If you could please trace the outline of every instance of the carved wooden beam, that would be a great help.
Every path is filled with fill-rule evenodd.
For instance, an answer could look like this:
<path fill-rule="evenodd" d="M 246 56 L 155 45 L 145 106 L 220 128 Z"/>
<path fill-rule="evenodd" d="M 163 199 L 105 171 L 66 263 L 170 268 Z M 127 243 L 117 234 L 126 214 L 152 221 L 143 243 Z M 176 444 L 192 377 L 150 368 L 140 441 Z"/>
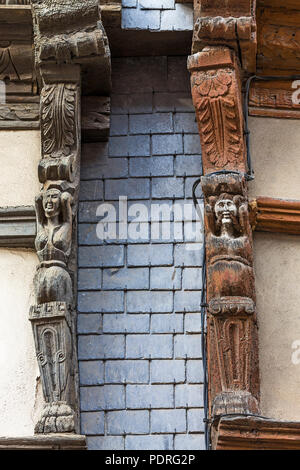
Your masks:
<path fill-rule="evenodd" d="M 34 241 L 36 234 L 36 217 L 34 207 L 28 206 L 23 206 L 19 207 L 10 207 L 0 208 L 0 247 L 19 247 L 34 248 Z"/>
<path fill-rule="evenodd" d="M 275 118 L 294 119 L 300 119 L 300 104 L 297 104 L 297 101 L 293 100 L 293 95 L 296 91 L 294 81 L 290 80 L 280 80 L 266 81 L 254 80 L 250 88 L 249 99 L 249 114 L 253 116 L 271 117 Z"/>
<path fill-rule="evenodd" d="M 212 46 L 225 45 L 233 48 L 236 52 L 244 69 L 248 72 L 255 72 L 256 68 L 256 55 L 257 47 L 256 24 L 255 12 L 256 10 L 256 0 L 229 0 L 225 2 L 220 2 L 220 0 L 194 0 L 195 16 L 195 22 L 193 40 L 192 53 L 198 52 L 208 45 Z"/>
<path fill-rule="evenodd" d="M 276 199 L 267 197 L 258 197 L 250 202 L 250 218 L 252 229 L 257 231 L 272 232 L 300 235 L 300 201 Z"/>
<path fill-rule="evenodd" d="M 246 178 L 247 166 L 247 155 L 245 143 L 240 73 L 238 60 L 235 52 L 227 47 L 213 47 L 209 46 L 188 58 L 188 67 L 191 73 L 192 94 L 199 128 L 202 150 L 204 175 L 201 180 L 205 203 L 205 233 L 207 268 L 207 300 L 208 306 L 207 327 L 208 377 L 209 407 L 212 423 L 217 422 L 220 415 L 232 413 L 236 414 L 259 413 L 259 394 L 258 345 L 252 246 L 252 235 L 249 219 Z"/>
<path fill-rule="evenodd" d="M 3 104 L 0 103 L 0 130 L 19 130 L 40 129 L 40 100 L 39 96 L 28 96 L 26 100 L 24 96 L 17 95 L 7 97 L 7 102 Z M 83 142 L 96 142 L 108 140 L 110 127 L 110 98 L 99 96 L 83 96 L 81 106 L 81 129 Z"/>
<path fill-rule="evenodd" d="M 76 435 L 65 435 L 60 436 L 56 435 L 40 435 L 32 437 L 23 437 L 19 438 L 11 437 L 4 437 L 0 438 L 0 450 L 70 450 L 86 450 L 86 444 L 84 436 Z"/>
<path fill-rule="evenodd" d="M 78 197 L 80 177 L 80 155 L 81 137 L 80 108 L 81 88 L 87 93 L 109 92 L 110 86 L 110 55 L 105 32 L 102 26 L 98 0 L 32 0 L 34 27 L 35 55 L 36 68 L 41 88 L 41 120 L 42 154 L 38 169 L 39 180 L 42 185 L 42 190 L 36 198 L 37 234 L 35 244 L 40 263 L 37 269 L 34 281 L 36 301 L 30 311 L 30 319 L 32 323 L 37 355 L 42 381 L 45 404 L 44 410 L 35 428 L 35 433 L 66 433 L 79 432 L 79 419 L 76 340 L 77 218 Z"/>
<path fill-rule="evenodd" d="M 215 436 L 214 448 L 217 450 L 299 450 L 300 446 L 300 422 L 287 422 L 264 419 L 264 418 L 250 416 L 246 417 L 239 417 L 229 416 L 221 418 L 218 424 L 218 431 Z"/>

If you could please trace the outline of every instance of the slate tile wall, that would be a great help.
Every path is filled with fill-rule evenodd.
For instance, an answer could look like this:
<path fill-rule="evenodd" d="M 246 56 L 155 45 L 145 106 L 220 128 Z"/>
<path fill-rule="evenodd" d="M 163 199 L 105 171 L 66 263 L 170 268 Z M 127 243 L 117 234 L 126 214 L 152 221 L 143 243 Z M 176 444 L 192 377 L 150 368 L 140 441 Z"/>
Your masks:
<path fill-rule="evenodd" d="M 113 60 L 113 86 L 111 136 L 108 144 L 87 144 L 83 145 L 79 221 L 78 340 L 82 432 L 87 435 L 89 449 L 204 449 L 203 421 L 200 301 L 202 278 L 202 240 L 194 242 L 192 217 L 170 212 L 173 201 L 181 207 L 188 202 L 192 211 L 191 186 L 201 173 L 200 144 L 190 92 L 185 57 L 152 57 L 118 59 Z M 102 240 L 97 237 L 97 225 L 105 214 L 105 203 L 115 208 L 118 221 L 118 196 L 128 196 L 129 221 L 132 225 L 126 238 Z M 144 204 L 147 210 L 154 204 L 164 204 L 164 209 L 155 221 L 142 211 L 137 220 L 133 208 L 135 203 Z M 167 238 L 155 237 L 156 229 L 170 222 L 174 226 Z M 135 236 L 140 229 L 140 239 Z"/>
<path fill-rule="evenodd" d="M 192 0 L 190 4 L 184 4 L 176 3 L 175 0 L 122 0 L 122 28 L 140 30 L 146 29 L 154 31 L 176 31 L 193 30 L 193 5 Z"/>

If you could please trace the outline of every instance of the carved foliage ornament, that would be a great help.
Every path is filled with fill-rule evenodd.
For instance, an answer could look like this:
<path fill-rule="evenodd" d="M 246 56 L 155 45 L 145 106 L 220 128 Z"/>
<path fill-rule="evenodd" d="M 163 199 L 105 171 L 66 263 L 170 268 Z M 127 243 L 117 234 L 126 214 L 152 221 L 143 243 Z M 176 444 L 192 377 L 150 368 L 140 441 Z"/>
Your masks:
<path fill-rule="evenodd" d="M 39 165 L 39 177 L 41 182 L 45 182 L 47 179 L 54 180 L 60 180 L 65 179 L 72 182 L 74 176 L 76 156 L 78 142 L 77 136 L 76 119 L 78 96 L 78 86 L 75 84 L 69 84 L 62 83 L 55 85 L 45 85 L 41 94 L 41 115 L 42 135 L 43 157 Z"/>
<path fill-rule="evenodd" d="M 220 169 L 246 171 L 246 154 L 243 130 L 243 116 L 240 87 L 238 80 L 239 76 L 238 67 L 233 54 L 229 49 L 220 47 L 221 48 L 208 48 L 204 51 L 189 57 L 188 66 L 191 73 L 191 81 L 193 101 L 195 106 L 202 148 L 202 156 L 204 173 L 220 170 Z"/>
<path fill-rule="evenodd" d="M 238 112 L 234 96 L 230 94 L 230 90 L 232 83 L 232 75 L 230 70 L 224 70 L 217 72 L 209 72 L 196 74 L 192 79 L 193 94 L 198 94 L 197 102 L 198 118 L 201 123 L 201 131 L 207 155 L 211 164 L 218 168 L 224 168 L 230 163 L 235 164 L 239 158 L 242 146 L 240 129 L 238 127 Z"/>

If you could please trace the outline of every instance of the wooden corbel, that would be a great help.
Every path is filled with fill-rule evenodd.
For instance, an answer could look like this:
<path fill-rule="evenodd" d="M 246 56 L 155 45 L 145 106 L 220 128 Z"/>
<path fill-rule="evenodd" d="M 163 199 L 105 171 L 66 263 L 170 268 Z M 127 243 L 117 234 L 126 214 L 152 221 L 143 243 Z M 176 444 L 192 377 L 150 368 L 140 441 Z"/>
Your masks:
<path fill-rule="evenodd" d="M 108 94 L 110 87 L 110 53 L 106 35 L 102 25 L 98 0 L 32 0 L 36 72 L 41 89 L 40 111 L 41 123 L 42 154 L 38 169 L 38 175 L 42 188 L 36 199 L 37 234 L 35 244 L 39 261 L 34 281 L 36 300 L 30 311 L 30 320 L 32 324 L 45 401 L 44 410 L 35 428 L 35 433 L 79 433 L 79 410 L 76 342 L 77 226 L 77 212 L 80 175 L 81 133 L 80 110 L 81 93 Z"/>

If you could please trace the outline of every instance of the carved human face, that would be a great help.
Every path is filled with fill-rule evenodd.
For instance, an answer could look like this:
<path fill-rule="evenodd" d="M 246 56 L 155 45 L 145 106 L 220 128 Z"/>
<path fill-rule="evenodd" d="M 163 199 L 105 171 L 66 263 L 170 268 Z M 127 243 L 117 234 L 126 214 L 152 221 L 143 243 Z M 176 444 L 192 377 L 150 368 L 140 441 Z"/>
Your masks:
<path fill-rule="evenodd" d="M 58 215 L 60 211 L 60 191 L 58 190 L 53 189 L 46 191 L 46 192 L 43 197 L 43 206 L 45 213 L 46 217 L 50 218 Z"/>
<path fill-rule="evenodd" d="M 222 199 L 216 203 L 215 206 L 215 212 L 216 218 L 220 221 L 222 225 L 227 224 L 231 224 L 233 223 L 233 219 L 237 217 L 237 208 L 235 204 L 232 200 L 228 199 Z"/>

